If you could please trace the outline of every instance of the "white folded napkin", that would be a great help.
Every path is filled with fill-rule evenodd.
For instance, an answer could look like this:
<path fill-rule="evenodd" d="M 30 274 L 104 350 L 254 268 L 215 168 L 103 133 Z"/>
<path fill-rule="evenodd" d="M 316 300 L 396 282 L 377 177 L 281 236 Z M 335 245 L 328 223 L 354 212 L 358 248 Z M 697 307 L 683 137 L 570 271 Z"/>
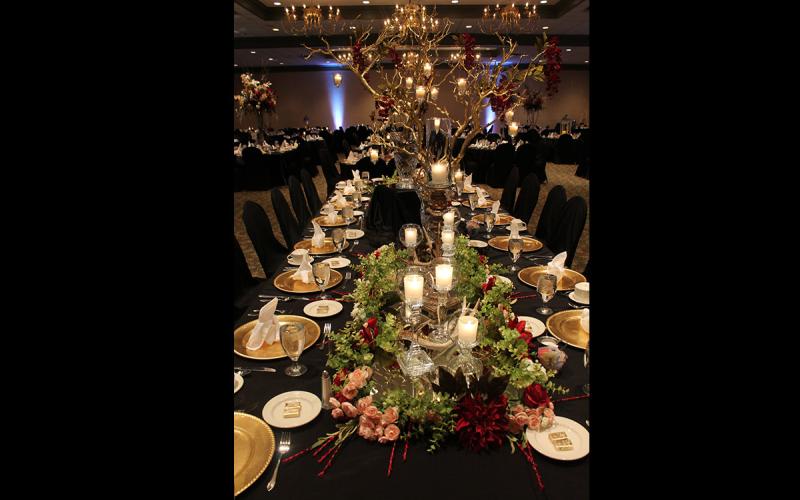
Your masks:
<path fill-rule="evenodd" d="M 589 311 L 591 311 L 587 308 L 583 308 L 582 311 L 580 320 L 580 324 L 583 329 L 588 333 L 589 331 Z"/>
<path fill-rule="evenodd" d="M 491 212 L 496 216 L 497 216 L 500 206 L 500 200 L 493 202 Z"/>
<path fill-rule="evenodd" d="M 353 180 L 359 180 L 360 178 L 360 174 L 359 170 L 355 169 L 352 170 Z"/>
<path fill-rule="evenodd" d="M 325 236 L 324 232 L 321 228 L 318 223 L 312 220 L 312 224 L 314 228 L 314 234 L 311 239 L 312 247 L 315 247 L 319 248 L 323 246 Z"/>
<path fill-rule="evenodd" d="M 477 203 L 479 207 L 483 205 L 484 205 L 485 202 L 487 197 L 486 194 L 487 194 L 482 188 L 478 187 L 476 187 L 477 194 L 478 198 L 478 203 Z"/>
<path fill-rule="evenodd" d="M 292 276 L 292 279 L 297 280 L 301 280 L 305 283 L 312 283 L 313 277 L 310 257 L 311 256 L 307 253 L 302 256 L 302 260 L 300 265 L 297 270 Z"/>
<path fill-rule="evenodd" d="M 332 207 L 330 204 L 328 209 L 320 213 L 327 214 L 331 210 L 335 210 L 336 207 L 343 208 L 347 202 L 340 192 L 336 192 L 334 196 L 331 201 Z"/>
<path fill-rule="evenodd" d="M 355 188 L 352 184 L 352 180 L 347 180 L 344 188 L 343 191 L 345 195 L 351 195 L 355 192 Z M 354 176 L 356 171 L 355 172 L 354 170 Z"/>
<path fill-rule="evenodd" d="M 260 311 L 258 321 L 253 329 L 247 344 L 246 348 L 250 350 L 257 350 L 266 342 L 269 346 L 278 339 L 279 333 L 279 322 L 274 314 L 279 300 L 276 298 L 263 306 Z"/>
<path fill-rule="evenodd" d="M 471 174 L 464 176 L 464 188 L 466 189 L 471 188 L 472 184 L 472 174 Z"/>
<path fill-rule="evenodd" d="M 564 272 L 564 264 L 567 256 L 567 252 L 565 251 L 556 255 L 547 265 L 548 273 L 557 276 L 557 281 L 560 280 Z"/>
<path fill-rule="evenodd" d="M 520 219 L 514 218 L 510 225 L 510 238 L 516 239 L 520 238 L 519 232 L 522 226 L 522 222 Z"/>
<path fill-rule="evenodd" d="M 338 213 L 335 209 L 327 211 L 326 214 L 326 222 L 329 224 L 334 224 L 336 223 L 337 213 Z"/>

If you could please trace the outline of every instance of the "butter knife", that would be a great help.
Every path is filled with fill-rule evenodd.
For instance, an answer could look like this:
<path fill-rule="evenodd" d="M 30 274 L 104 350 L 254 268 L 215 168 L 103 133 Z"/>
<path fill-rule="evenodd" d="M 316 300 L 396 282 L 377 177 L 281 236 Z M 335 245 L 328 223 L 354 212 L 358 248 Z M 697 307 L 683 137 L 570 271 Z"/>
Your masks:
<path fill-rule="evenodd" d="M 253 368 L 234 367 L 234 370 L 239 371 L 261 372 L 276 372 L 276 369 L 268 367 L 254 368 Z"/>

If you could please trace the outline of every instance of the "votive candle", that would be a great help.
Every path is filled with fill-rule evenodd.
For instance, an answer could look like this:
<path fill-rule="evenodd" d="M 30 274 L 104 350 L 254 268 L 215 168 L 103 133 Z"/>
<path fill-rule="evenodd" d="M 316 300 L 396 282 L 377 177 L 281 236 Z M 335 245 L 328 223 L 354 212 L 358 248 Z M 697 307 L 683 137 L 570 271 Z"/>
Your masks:
<path fill-rule="evenodd" d="M 438 133 L 440 128 L 440 124 L 441 122 L 440 118 L 434 118 L 434 128 L 436 133 Z"/>
<path fill-rule="evenodd" d="M 477 339 L 478 319 L 471 316 L 460 316 L 457 323 L 457 331 L 458 339 L 461 344 L 468 345 L 474 344 Z"/>
<path fill-rule="evenodd" d="M 425 63 L 423 67 L 423 72 L 426 77 L 427 77 L 431 76 L 432 72 L 432 65 L 429 63 Z"/>
<path fill-rule="evenodd" d="M 464 177 L 463 171 L 459 170 L 457 171 L 456 171 L 454 175 L 454 179 L 456 182 L 460 182 L 463 181 L 463 177 Z"/>
<path fill-rule="evenodd" d="M 440 291 L 444 291 L 449 290 L 452 286 L 452 279 L 453 269 L 452 265 L 448 264 L 438 264 L 435 269 L 436 281 L 436 286 Z"/>
<path fill-rule="evenodd" d="M 426 91 L 425 87 L 420 85 L 416 87 L 416 89 L 415 94 L 418 101 L 420 102 L 424 100 Z"/>
<path fill-rule="evenodd" d="M 406 88 L 409 90 L 413 87 L 413 78 L 409 76 L 409 77 L 406 78 L 405 83 Z"/>
<path fill-rule="evenodd" d="M 448 245 L 452 246 L 454 241 L 454 231 L 449 229 L 444 229 L 443 231 L 442 229 L 441 237 L 443 245 Z"/>
<path fill-rule="evenodd" d="M 450 212 L 446 212 L 443 216 L 444 225 L 452 227 L 454 223 L 454 214 L 451 210 Z"/>
<path fill-rule="evenodd" d="M 413 302 L 418 302 L 422 300 L 423 294 L 424 280 L 423 276 L 416 274 L 412 274 L 404 276 L 404 289 L 406 300 Z"/>
<path fill-rule="evenodd" d="M 417 229 L 413 227 L 405 229 L 405 245 L 408 247 L 412 247 L 416 245 L 417 241 Z"/>
<path fill-rule="evenodd" d="M 374 164 L 377 162 L 379 154 L 377 149 L 370 149 L 370 158 L 373 164 Z"/>
<path fill-rule="evenodd" d="M 432 165 L 431 170 L 431 175 L 433 183 L 438 184 L 446 184 L 448 180 L 447 178 L 448 174 L 448 169 L 446 164 L 441 162 L 437 162 Z"/>
<path fill-rule="evenodd" d="M 457 84 L 459 92 L 462 93 L 466 90 L 467 83 L 465 78 L 460 78 L 457 80 Z"/>

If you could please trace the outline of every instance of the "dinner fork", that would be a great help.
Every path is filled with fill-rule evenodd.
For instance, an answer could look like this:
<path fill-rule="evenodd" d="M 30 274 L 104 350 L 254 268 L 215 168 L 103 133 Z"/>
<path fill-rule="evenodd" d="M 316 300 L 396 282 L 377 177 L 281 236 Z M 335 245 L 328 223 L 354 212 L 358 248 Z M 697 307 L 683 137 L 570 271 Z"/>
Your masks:
<path fill-rule="evenodd" d="M 279 466 L 282 458 L 284 454 L 288 452 L 290 447 L 291 441 L 291 435 L 287 432 L 282 432 L 278 448 L 279 454 L 273 474 L 271 479 L 267 485 L 267 491 L 271 491 L 274 487 L 276 483 Z"/>
<path fill-rule="evenodd" d="M 319 348 L 320 350 L 324 349 L 327 339 L 327 337 L 331 331 L 332 324 L 330 322 L 326 322 L 324 325 L 323 330 L 323 339 L 321 343 L 319 344 Z"/>
<path fill-rule="evenodd" d="M 360 242 L 360 240 L 356 239 L 358 240 L 353 241 L 352 245 L 351 246 L 350 252 L 352 255 L 355 250 L 355 248 Z"/>
<path fill-rule="evenodd" d="M 352 275 L 350 271 L 347 271 L 345 275 L 345 279 L 346 281 L 351 279 Z"/>

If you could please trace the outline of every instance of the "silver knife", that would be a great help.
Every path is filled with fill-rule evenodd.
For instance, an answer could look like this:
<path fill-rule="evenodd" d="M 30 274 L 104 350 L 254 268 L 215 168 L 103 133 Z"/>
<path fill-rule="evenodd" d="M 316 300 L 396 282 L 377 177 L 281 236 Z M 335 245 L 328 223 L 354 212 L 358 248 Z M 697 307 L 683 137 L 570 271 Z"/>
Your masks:
<path fill-rule="evenodd" d="M 234 367 L 234 370 L 240 371 L 244 371 L 247 370 L 253 372 L 257 371 L 260 372 L 276 372 L 276 369 L 268 367 L 256 368 L 252 368 Z"/>
<path fill-rule="evenodd" d="M 308 301 L 312 300 L 311 298 L 307 297 L 291 297 L 292 300 L 299 300 Z M 273 299 L 263 298 L 259 298 L 260 303 L 261 302 L 269 302 Z M 280 299 L 282 297 L 275 297 Z"/>

